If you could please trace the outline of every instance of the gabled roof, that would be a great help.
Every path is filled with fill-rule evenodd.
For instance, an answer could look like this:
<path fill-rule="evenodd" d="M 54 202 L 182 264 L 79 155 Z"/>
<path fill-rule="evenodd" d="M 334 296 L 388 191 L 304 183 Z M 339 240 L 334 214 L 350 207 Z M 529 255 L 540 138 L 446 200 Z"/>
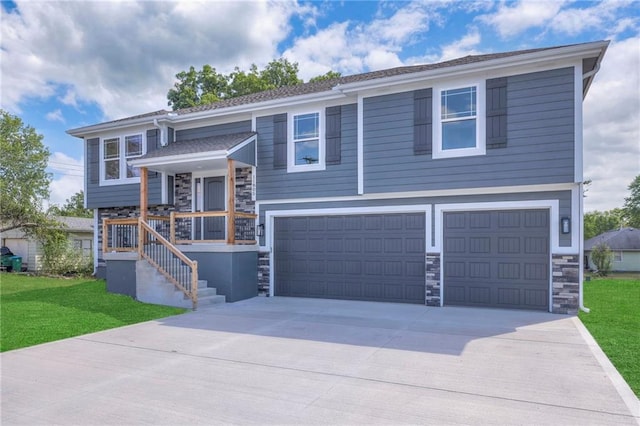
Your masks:
<path fill-rule="evenodd" d="M 590 83 L 598 69 L 600 61 L 608 45 L 608 41 L 594 42 L 487 54 L 473 55 L 437 63 L 399 67 L 353 75 L 322 81 L 282 87 L 275 89 L 223 100 L 209 104 L 180 109 L 172 112 L 162 110 L 75 129 L 68 130 L 69 134 L 80 137 L 88 133 L 122 125 L 147 124 L 155 120 L 179 121 L 182 117 L 197 116 L 211 111 L 212 115 L 219 111 L 230 110 L 282 100 L 297 97 L 311 97 L 323 94 L 339 94 L 369 85 L 396 83 L 413 75 L 417 77 L 444 70 L 477 68 L 491 63 L 495 66 L 507 66 L 519 61 L 559 59 L 570 57 L 581 57 L 585 60 L 584 65 L 585 80 L 583 90 L 585 94 Z"/>
<path fill-rule="evenodd" d="M 55 216 L 55 220 L 65 225 L 63 229 L 67 231 L 82 232 L 89 232 L 93 233 L 94 229 L 94 222 L 92 218 L 71 217 L 67 216 Z"/>
<path fill-rule="evenodd" d="M 136 159 L 141 160 L 178 155 L 196 154 L 205 152 L 226 151 L 236 146 L 258 133 L 254 132 L 242 132 L 240 133 L 228 134 L 203 138 L 199 138 L 174 142 L 169 144 L 165 147 L 152 151 Z"/>
<path fill-rule="evenodd" d="M 584 251 L 590 251 L 598 244 L 603 243 L 607 245 L 611 250 L 620 251 L 636 250 L 640 251 L 640 230 L 630 227 L 615 230 L 611 230 L 585 241 L 584 246 Z"/>

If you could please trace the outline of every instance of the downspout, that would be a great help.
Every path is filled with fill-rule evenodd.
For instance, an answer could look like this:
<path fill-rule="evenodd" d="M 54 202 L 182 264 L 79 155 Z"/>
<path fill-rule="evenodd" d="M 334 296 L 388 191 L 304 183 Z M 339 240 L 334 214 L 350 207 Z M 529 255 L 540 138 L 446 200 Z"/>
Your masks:
<path fill-rule="evenodd" d="M 168 143 L 167 132 L 167 128 L 166 124 L 162 125 L 159 124 L 157 118 L 153 118 L 153 125 L 160 130 L 160 142 L 161 146 L 166 146 Z"/>
<path fill-rule="evenodd" d="M 599 71 L 600 67 L 600 63 L 598 62 L 593 70 L 587 72 L 583 74 L 583 80 L 590 77 L 594 75 Z"/>
<path fill-rule="evenodd" d="M 584 306 L 584 288 L 583 290 L 584 282 L 584 242 L 583 238 L 584 222 L 584 191 L 583 182 L 579 182 L 579 217 L 580 217 L 578 229 L 579 251 L 579 309 L 584 312 L 589 313 L 590 309 Z M 598 61 L 593 69 L 587 72 L 582 75 L 584 81 L 585 79 L 593 77 L 600 69 L 600 61 Z"/>
<path fill-rule="evenodd" d="M 584 243 L 583 239 L 584 219 L 584 189 L 582 181 L 579 185 L 579 217 L 580 217 L 578 229 L 579 249 L 579 309 L 584 312 L 589 313 L 590 309 L 584 306 L 583 295 L 584 295 L 584 291 L 583 287 L 584 283 Z"/>

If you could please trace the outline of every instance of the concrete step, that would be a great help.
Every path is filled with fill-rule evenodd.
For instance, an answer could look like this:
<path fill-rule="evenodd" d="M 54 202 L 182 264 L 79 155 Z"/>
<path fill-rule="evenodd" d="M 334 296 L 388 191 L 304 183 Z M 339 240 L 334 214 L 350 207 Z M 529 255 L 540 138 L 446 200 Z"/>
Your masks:
<path fill-rule="evenodd" d="M 201 298 L 199 294 L 198 299 L 198 306 L 202 306 L 218 304 L 226 303 L 226 297 L 222 295 L 216 295 L 206 296 Z"/>
<path fill-rule="evenodd" d="M 206 280 L 198 280 L 198 289 L 200 289 L 207 288 L 208 284 L 208 281 Z"/>
<path fill-rule="evenodd" d="M 214 296 L 217 295 L 217 289 L 215 288 L 200 288 L 199 286 L 198 291 L 198 297 Z"/>

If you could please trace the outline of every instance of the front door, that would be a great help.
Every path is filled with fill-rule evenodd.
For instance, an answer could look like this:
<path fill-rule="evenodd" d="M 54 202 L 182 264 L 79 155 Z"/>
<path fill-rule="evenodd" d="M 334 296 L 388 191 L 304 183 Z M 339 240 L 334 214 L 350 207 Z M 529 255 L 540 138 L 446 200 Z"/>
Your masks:
<path fill-rule="evenodd" d="M 204 179 L 203 198 L 203 203 L 204 211 L 225 211 L 225 178 L 221 176 L 219 177 L 209 177 Z M 205 217 L 203 222 L 204 224 L 204 240 L 225 240 L 225 217 Z"/>
<path fill-rule="evenodd" d="M 225 177 L 219 176 L 217 177 L 197 178 L 195 182 L 195 196 L 196 202 L 195 211 L 225 211 Z M 225 217 L 199 217 L 194 219 L 195 231 L 195 240 L 225 240 Z"/>

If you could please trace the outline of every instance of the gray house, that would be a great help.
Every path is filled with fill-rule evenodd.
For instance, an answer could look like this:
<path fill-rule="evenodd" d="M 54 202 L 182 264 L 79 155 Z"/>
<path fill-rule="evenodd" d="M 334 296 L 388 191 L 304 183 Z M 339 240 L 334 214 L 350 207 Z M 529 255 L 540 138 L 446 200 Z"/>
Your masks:
<path fill-rule="evenodd" d="M 163 110 L 68 131 L 84 141 L 86 164 L 86 206 L 95 210 L 97 272 L 106 277 L 109 290 L 164 304 L 178 288 L 179 300 L 209 302 L 214 293 L 233 301 L 258 295 L 347 299 L 424 304 L 433 307 L 452 305 L 542 310 L 560 313 L 574 313 L 580 308 L 583 254 L 581 249 L 583 160 L 582 104 L 609 43 L 600 42 L 471 56 L 434 64 L 401 67 L 277 89 L 172 112 Z"/>
<path fill-rule="evenodd" d="M 597 269 L 591 258 L 591 253 L 594 247 L 600 244 L 604 244 L 608 246 L 612 253 L 612 271 L 617 272 L 640 272 L 640 230 L 629 227 L 608 231 L 585 241 L 584 245 L 585 259 L 585 266 L 593 270 Z"/>

